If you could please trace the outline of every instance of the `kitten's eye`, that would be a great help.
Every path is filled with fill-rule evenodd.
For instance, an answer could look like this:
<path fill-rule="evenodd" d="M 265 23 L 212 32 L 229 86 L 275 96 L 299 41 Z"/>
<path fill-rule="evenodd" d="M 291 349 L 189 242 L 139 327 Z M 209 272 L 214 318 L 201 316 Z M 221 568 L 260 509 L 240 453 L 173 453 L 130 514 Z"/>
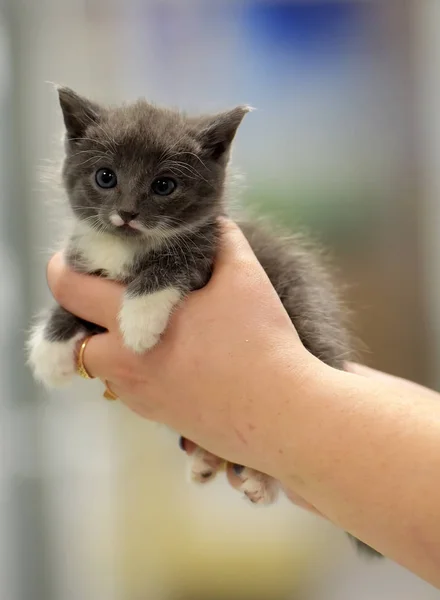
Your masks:
<path fill-rule="evenodd" d="M 161 196 L 168 196 L 176 189 L 177 185 L 176 181 L 174 179 L 166 177 L 162 177 L 153 181 L 151 188 L 154 193 Z"/>
<path fill-rule="evenodd" d="M 99 187 L 107 189 L 114 188 L 117 184 L 117 178 L 115 172 L 110 169 L 106 168 L 101 168 L 96 172 L 95 177 L 96 182 Z"/>

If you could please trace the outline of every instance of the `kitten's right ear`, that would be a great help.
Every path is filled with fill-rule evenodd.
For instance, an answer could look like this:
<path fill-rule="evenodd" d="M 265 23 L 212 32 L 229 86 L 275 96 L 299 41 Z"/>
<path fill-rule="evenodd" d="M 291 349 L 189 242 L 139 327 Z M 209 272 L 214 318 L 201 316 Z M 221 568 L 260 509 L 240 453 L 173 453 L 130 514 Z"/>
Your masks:
<path fill-rule="evenodd" d="M 223 160 L 228 156 L 230 147 L 236 134 L 237 130 L 245 115 L 253 109 L 249 106 L 243 105 L 222 113 L 204 119 L 202 129 L 197 133 L 197 137 L 200 142 L 205 153 L 211 158 L 215 160 Z"/>
<path fill-rule="evenodd" d="M 91 124 L 99 122 L 102 112 L 102 110 L 100 106 L 79 95 L 68 87 L 58 87 L 59 100 L 62 111 L 68 139 L 72 140 L 83 137 L 87 127 Z"/>

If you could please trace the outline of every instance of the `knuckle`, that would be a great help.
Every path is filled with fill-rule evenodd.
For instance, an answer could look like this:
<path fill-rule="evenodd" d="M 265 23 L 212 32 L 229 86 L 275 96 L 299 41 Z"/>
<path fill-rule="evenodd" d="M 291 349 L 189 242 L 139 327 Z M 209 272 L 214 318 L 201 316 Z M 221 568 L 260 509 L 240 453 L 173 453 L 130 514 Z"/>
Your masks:
<path fill-rule="evenodd" d="M 56 274 L 51 280 L 49 284 L 50 289 L 52 294 L 59 304 L 63 305 L 67 295 L 66 290 L 66 284 L 65 279 L 61 274 Z"/>
<path fill-rule="evenodd" d="M 126 387 L 132 391 L 134 391 L 142 387 L 145 383 L 145 379 L 141 362 L 141 356 L 128 352 L 124 352 L 124 356 L 120 356 L 120 359 L 115 367 L 115 379 Z"/>
<path fill-rule="evenodd" d="M 255 269 L 256 263 L 254 257 L 248 253 L 242 252 L 237 256 L 236 263 L 236 268 L 240 275 L 244 274 L 246 275 L 255 274 Z"/>
<path fill-rule="evenodd" d="M 58 255 L 54 255 L 50 260 L 47 266 L 47 281 L 52 294 L 57 301 L 61 304 L 67 295 L 67 281 L 68 279 L 66 271 L 60 263 Z"/>
<path fill-rule="evenodd" d="M 230 219 L 223 217 L 222 216 L 219 220 L 221 225 L 221 227 L 223 234 L 235 234 L 239 232 L 240 232 L 240 230 L 238 226 L 235 222 Z"/>

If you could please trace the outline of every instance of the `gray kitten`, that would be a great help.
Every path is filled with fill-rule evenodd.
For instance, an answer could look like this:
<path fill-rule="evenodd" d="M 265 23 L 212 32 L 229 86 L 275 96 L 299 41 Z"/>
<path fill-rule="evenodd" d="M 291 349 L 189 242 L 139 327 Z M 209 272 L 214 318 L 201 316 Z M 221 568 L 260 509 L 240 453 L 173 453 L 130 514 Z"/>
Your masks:
<path fill-rule="evenodd" d="M 249 108 L 244 105 L 214 116 L 190 117 L 179 112 L 156 107 L 142 100 L 130 105 L 114 108 L 103 107 L 78 95 L 70 89 L 59 88 L 59 98 L 66 129 L 63 179 L 74 218 L 74 225 L 65 253 L 68 262 L 75 270 L 117 280 L 128 286 L 118 318 L 125 345 L 138 353 L 146 352 L 157 343 L 166 327 L 172 310 L 190 291 L 203 287 L 209 280 L 219 239 L 218 217 L 227 214 L 226 199 L 227 169 L 232 141 L 241 122 Z M 327 275 L 300 237 L 283 238 L 257 223 L 244 222 L 240 225 L 283 303 L 307 349 L 330 366 L 340 369 L 350 354 L 350 342 L 342 323 L 342 312 Z M 75 373 L 74 353 L 78 339 L 101 330 L 57 306 L 33 328 L 29 344 L 29 360 L 36 378 L 48 386 L 58 386 L 70 381 Z M 269 504 L 275 500 L 279 486 L 273 479 L 251 469 L 235 466 L 242 481 L 241 491 L 254 503 Z M 193 479 L 200 482 L 210 481 L 222 465 L 222 460 L 199 448 L 191 459 Z M 357 541 L 360 548 L 375 554 L 374 550 Z"/>

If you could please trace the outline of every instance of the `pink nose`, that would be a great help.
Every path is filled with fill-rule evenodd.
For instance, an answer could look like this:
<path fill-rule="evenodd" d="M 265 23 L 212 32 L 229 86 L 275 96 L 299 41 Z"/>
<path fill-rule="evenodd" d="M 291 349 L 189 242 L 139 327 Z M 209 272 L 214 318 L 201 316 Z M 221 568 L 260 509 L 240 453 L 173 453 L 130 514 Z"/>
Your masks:
<path fill-rule="evenodd" d="M 118 214 L 125 223 L 128 223 L 138 217 L 139 213 L 140 212 L 135 212 L 129 211 L 122 210 L 118 211 Z"/>

